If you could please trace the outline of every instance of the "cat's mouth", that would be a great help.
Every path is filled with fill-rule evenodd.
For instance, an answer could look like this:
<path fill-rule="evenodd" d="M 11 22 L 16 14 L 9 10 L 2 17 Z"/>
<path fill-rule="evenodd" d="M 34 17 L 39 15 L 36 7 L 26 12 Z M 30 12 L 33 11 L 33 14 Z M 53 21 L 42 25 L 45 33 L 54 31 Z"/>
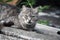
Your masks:
<path fill-rule="evenodd" d="M 29 23 L 25 25 L 31 26 L 31 23 Z"/>
<path fill-rule="evenodd" d="M 32 25 L 28 25 L 25 27 L 29 28 L 33 28 Z"/>

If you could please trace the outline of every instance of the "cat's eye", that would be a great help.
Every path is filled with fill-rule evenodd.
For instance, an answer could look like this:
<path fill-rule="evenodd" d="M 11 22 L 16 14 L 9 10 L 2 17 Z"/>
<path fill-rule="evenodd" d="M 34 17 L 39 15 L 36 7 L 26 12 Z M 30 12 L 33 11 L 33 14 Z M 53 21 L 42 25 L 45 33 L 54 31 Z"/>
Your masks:
<path fill-rule="evenodd" d="M 36 16 L 31 16 L 34 17 Z"/>

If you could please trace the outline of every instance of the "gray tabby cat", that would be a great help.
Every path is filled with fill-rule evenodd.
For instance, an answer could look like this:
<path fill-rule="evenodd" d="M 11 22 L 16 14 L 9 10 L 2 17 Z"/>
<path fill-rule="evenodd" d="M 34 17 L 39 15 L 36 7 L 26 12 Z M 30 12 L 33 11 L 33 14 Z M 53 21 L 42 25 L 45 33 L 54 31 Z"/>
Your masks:
<path fill-rule="evenodd" d="M 12 8 L 10 5 L 8 9 L 6 9 L 3 11 L 2 9 L 2 12 L 3 12 L 3 17 L 2 16 L 0 16 L 1 19 L 3 19 L 3 20 L 1 20 L 1 23 L 6 23 L 8 25 L 10 24 L 8 22 L 13 22 L 14 23 L 14 25 L 11 25 L 11 27 L 15 27 L 15 28 L 22 28 L 22 29 L 26 29 L 26 30 L 32 30 L 34 27 L 38 19 L 38 11 L 37 11 L 37 8 L 33 9 L 33 8 L 28 8 L 24 6 L 22 7 L 22 9 L 20 13 L 17 12 L 17 13 L 15 9 L 11 9 Z M 5 7 L 7 8 L 5 5 L 4 6 L 3 8 L 5 8 Z M 2 13 L 0 12 L 0 15 L 2 15 Z M 9 13 L 8 11 L 10 11 Z M 6 11 L 4 12 L 4 11 Z M 6 18 L 4 19 L 4 18 Z M 12 11 L 12 12 L 11 11 Z M 14 11 L 14 12 L 13 11 Z M 2 17 L 2 18 L 1 17 Z"/>
<path fill-rule="evenodd" d="M 6 18 L 13 16 L 18 16 L 19 12 L 19 9 L 16 7 L 11 5 L 5 4 L 1 4 L 0 2 L 0 30 L 3 26 L 3 22 L 4 23 Z"/>
<path fill-rule="evenodd" d="M 31 29 L 30 30 L 34 28 L 36 23 L 38 19 L 38 9 L 37 8 L 33 9 L 34 8 L 28 8 L 24 6 L 23 6 L 22 10 L 18 16 L 19 20 L 19 21 L 21 25 L 24 29 L 29 29 L 27 30 Z"/>
<path fill-rule="evenodd" d="M 17 16 L 19 13 L 19 9 L 16 7 L 11 5 L 5 4 L 0 4 L 0 20 L 4 19 L 10 16 Z"/>

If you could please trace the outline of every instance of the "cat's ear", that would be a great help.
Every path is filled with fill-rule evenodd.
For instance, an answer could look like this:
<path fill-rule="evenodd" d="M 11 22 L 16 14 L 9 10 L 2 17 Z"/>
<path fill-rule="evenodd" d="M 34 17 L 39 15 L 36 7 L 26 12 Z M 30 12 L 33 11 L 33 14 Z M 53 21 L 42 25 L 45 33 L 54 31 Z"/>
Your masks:
<path fill-rule="evenodd" d="M 24 4 L 22 7 L 23 12 L 24 11 L 26 10 L 26 6 Z"/>
<path fill-rule="evenodd" d="M 34 8 L 33 10 L 35 14 L 36 13 L 38 12 L 38 8 Z"/>

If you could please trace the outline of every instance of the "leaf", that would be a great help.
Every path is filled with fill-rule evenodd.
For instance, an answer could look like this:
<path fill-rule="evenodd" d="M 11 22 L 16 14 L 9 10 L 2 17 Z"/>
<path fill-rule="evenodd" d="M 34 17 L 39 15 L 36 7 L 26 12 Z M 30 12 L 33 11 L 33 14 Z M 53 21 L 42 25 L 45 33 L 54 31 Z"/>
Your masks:
<path fill-rule="evenodd" d="M 33 6 L 35 4 L 35 0 L 28 0 L 31 5 Z"/>
<path fill-rule="evenodd" d="M 35 0 L 25 0 L 25 2 L 20 3 L 23 5 L 24 5 L 32 7 L 35 3 Z"/>
<path fill-rule="evenodd" d="M 30 5 L 26 2 L 22 2 L 21 4 L 28 5 Z"/>
<path fill-rule="evenodd" d="M 42 8 L 46 9 L 49 9 L 50 6 L 47 5 Z"/>
<path fill-rule="evenodd" d="M 50 8 L 50 6 L 46 5 L 44 6 L 39 6 L 39 12 L 41 12 L 42 11 Z"/>

